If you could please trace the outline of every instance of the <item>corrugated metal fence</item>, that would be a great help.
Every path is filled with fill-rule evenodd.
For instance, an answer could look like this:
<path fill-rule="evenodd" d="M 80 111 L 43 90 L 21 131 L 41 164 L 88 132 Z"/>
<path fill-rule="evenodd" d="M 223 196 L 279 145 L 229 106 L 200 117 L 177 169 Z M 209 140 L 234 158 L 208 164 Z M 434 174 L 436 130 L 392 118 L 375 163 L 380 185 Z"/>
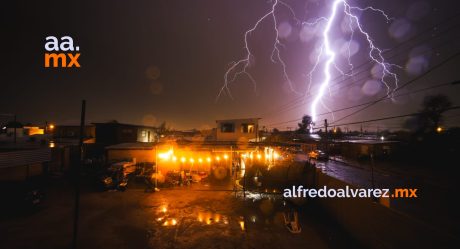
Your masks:
<path fill-rule="evenodd" d="M 20 150 L 8 152 L 0 152 L 0 168 L 12 167 L 21 166 L 40 163 L 47 162 L 51 161 L 51 148 L 41 148 L 43 149 L 24 150 Z"/>

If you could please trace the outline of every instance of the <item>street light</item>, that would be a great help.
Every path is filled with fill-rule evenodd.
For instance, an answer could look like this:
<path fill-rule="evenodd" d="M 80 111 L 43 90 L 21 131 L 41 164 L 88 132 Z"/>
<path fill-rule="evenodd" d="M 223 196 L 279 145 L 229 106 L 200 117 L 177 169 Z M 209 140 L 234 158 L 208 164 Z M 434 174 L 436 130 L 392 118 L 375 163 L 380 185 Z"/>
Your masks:
<path fill-rule="evenodd" d="M 439 128 L 438 126 L 436 130 L 439 134 L 440 133 L 443 131 L 443 128 L 439 126 Z"/>

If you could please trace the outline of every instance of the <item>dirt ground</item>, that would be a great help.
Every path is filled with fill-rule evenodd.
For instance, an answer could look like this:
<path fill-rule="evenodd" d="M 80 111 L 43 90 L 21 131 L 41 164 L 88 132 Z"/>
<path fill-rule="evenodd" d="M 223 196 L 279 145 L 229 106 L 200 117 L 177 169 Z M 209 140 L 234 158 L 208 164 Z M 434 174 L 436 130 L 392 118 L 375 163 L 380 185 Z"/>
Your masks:
<path fill-rule="evenodd" d="M 298 248 L 358 248 L 357 244 L 323 213 L 315 209 L 313 205 L 307 205 L 303 208 L 295 208 L 299 213 L 300 223 L 302 230 L 300 234 L 291 234 L 284 225 L 283 211 L 290 209 L 284 202 L 273 198 L 260 198 L 260 195 L 250 195 L 244 200 L 227 188 L 198 184 L 187 187 L 178 187 L 148 194 L 141 186 L 131 187 L 125 192 L 112 191 L 100 192 L 84 186 L 81 194 L 78 245 L 79 248 L 95 249 L 106 248 L 116 249 L 120 248 L 153 248 L 157 249 L 178 248 Z M 0 221 L 0 248 L 41 248 L 54 249 L 71 247 L 72 234 L 74 195 L 71 185 L 62 181 L 49 187 L 44 205 L 37 211 L 28 215 L 12 216 L 7 215 Z"/>

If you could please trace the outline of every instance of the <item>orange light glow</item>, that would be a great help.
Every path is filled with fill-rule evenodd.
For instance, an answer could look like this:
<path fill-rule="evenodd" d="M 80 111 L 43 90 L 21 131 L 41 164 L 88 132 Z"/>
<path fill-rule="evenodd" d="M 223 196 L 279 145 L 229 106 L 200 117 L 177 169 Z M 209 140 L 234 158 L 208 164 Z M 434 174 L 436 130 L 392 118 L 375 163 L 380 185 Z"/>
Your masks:
<path fill-rule="evenodd" d="M 170 159 L 173 154 L 173 150 L 171 148 L 170 150 L 166 152 L 160 153 L 158 155 L 161 159 L 168 160 Z"/>
<path fill-rule="evenodd" d="M 186 160 L 185 156 L 184 158 L 183 156 L 181 159 L 181 163 L 182 161 L 184 163 Z"/>
<path fill-rule="evenodd" d="M 207 160 L 207 162 L 211 162 L 211 158 L 209 157 L 205 160 Z"/>
<path fill-rule="evenodd" d="M 202 158 L 200 158 L 198 159 L 199 163 L 202 163 L 203 162 Z"/>
<path fill-rule="evenodd" d="M 226 161 L 228 159 L 228 155 L 227 154 L 223 154 L 225 155 L 223 156 Z"/>
<path fill-rule="evenodd" d="M 169 218 L 165 220 L 163 224 L 163 226 L 175 226 L 177 224 L 177 220 L 174 218 Z"/>
<path fill-rule="evenodd" d="M 216 158 L 217 161 L 220 161 L 220 157 L 218 155 Z"/>
<path fill-rule="evenodd" d="M 242 231 L 246 230 L 245 229 L 245 225 L 244 221 L 239 221 L 239 224 Z"/>

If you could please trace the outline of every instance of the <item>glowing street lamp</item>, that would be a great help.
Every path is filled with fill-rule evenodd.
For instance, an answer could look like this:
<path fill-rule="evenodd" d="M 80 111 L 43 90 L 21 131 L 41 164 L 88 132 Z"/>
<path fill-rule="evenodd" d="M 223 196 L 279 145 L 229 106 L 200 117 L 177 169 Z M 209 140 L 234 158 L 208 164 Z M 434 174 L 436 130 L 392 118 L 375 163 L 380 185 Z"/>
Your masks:
<path fill-rule="evenodd" d="M 436 128 L 436 130 L 439 134 L 440 133 L 443 131 L 443 128 L 439 126 L 439 127 Z"/>

